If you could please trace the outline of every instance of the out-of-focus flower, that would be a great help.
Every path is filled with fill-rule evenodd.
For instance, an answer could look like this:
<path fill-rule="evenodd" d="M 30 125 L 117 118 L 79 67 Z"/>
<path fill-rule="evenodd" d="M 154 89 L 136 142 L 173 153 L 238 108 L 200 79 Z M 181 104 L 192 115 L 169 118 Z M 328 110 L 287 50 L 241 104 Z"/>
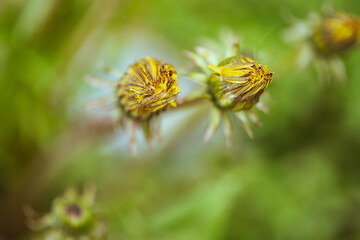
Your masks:
<path fill-rule="evenodd" d="M 291 27 L 286 30 L 283 35 L 285 41 L 299 44 L 300 49 L 296 64 L 299 69 L 303 69 L 310 65 L 315 66 L 319 76 L 320 80 L 327 80 L 334 79 L 342 81 L 346 79 L 346 70 L 342 58 L 342 54 L 351 50 L 356 44 L 358 42 L 360 30 L 360 22 L 358 18 L 345 12 L 335 12 L 331 10 L 327 10 L 323 15 L 311 12 L 306 20 L 299 20 L 290 15 L 288 18 L 292 23 Z"/>
<path fill-rule="evenodd" d="M 319 51 L 325 54 L 332 53 L 340 53 L 350 49 L 352 47 L 357 43 L 359 37 L 359 33 L 360 25 L 359 19 L 344 12 L 338 12 L 327 15 L 323 18 L 317 28 L 316 28 L 313 40 L 315 44 Z"/>
<path fill-rule="evenodd" d="M 87 188 L 81 197 L 74 189 L 70 189 L 61 197 L 56 198 L 53 202 L 51 212 L 44 216 L 38 219 L 34 219 L 32 211 L 28 209 L 24 212 L 28 215 L 28 224 L 31 229 L 39 231 L 42 230 L 40 239 L 60 239 L 58 240 L 66 239 L 73 240 L 77 239 L 92 240 L 99 240 L 106 239 L 107 233 L 105 222 L 100 219 L 99 214 L 95 211 L 94 202 L 95 192 L 93 188 Z"/>
<path fill-rule="evenodd" d="M 172 65 L 163 62 L 151 57 L 148 57 L 137 62 L 128 68 L 127 72 L 120 77 L 120 80 L 114 88 L 118 106 L 120 110 L 119 122 L 122 123 L 128 120 L 132 123 L 130 145 L 133 156 L 136 152 L 135 145 L 135 135 L 136 129 L 140 126 L 144 133 L 149 146 L 150 146 L 151 140 L 156 130 L 152 125 L 152 118 L 161 112 L 169 108 L 177 106 L 176 101 L 176 97 L 180 92 L 177 82 L 177 73 Z M 91 82 L 98 82 L 98 79 L 90 78 Z"/>
<path fill-rule="evenodd" d="M 267 108 L 263 104 L 259 102 L 260 96 L 265 92 L 272 80 L 273 73 L 268 70 L 266 66 L 263 66 L 248 57 L 242 56 L 239 50 L 239 43 L 238 39 L 232 32 L 228 31 L 220 34 L 223 43 L 219 46 L 208 40 L 206 40 L 205 46 L 195 48 L 195 52 L 186 52 L 186 54 L 192 61 L 192 63 L 202 72 L 193 72 L 188 75 L 198 81 L 206 83 L 207 87 L 207 98 L 213 101 L 214 106 L 210 118 L 210 124 L 205 136 L 205 141 L 208 141 L 217 130 L 222 119 L 224 124 L 224 131 L 227 137 L 227 146 L 231 148 L 231 142 L 232 126 L 229 115 L 233 113 L 239 118 L 249 136 L 253 139 L 253 134 L 250 127 L 249 121 L 252 121 L 256 126 L 261 127 L 261 123 L 256 112 L 253 107 L 256 105 L 262 110 L 267 112 Z"/>

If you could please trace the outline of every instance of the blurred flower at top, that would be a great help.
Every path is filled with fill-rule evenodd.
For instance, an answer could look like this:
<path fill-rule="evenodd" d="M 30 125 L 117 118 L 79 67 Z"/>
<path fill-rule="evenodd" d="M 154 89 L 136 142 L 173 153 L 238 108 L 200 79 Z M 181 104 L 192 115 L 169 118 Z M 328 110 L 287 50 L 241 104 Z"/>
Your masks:
<path fill-rule="evenodd" d="M 207 85 L 207 92 L 203 95 L 214 103 L 210 119 L 210 124 L 205 136 L 205 141 L 208 141 L 217 130 L 222 118 L 224 125 L 224 131 L 227 138 L 227 147 L 231 147 L 231 142 L 232 126 L 229 115 L 230 113 L 234 113 L 242 123 L 249 136 L 253 139 L 253 134 L 249 122 L 253 122 L 256 126 L 261 127 L 261 123 L 257 113 L 253 107 L 256 106 L 267 113 L 266 107 L 259 101 L 261 95 L 265 92 L 272 80 L 273 73 L 268 70 L 267 66 L 263 66 L 256 61 L 241 54 L 240 51 L 238 38 L 229 30 L 223 30 L 220 34 L 221 44 L 219 45 L 207 39 L 203 47 L 195 47 L 195 52 L 186 52 L 186 55 L 191 59 L 194 66 L 201 70 L 200 72 L 192 72 L 188 76 Z"/>
<path fill-rule="evenodd" d="M 342 81 L 346 79 L 346 70 L 341 56 L 346 52 L 353 50 L 358 41 L 360 32 L 360 23 L 359 18 L 342 11 L 327 10 L 323 15 L 311 12 L 306 20 L 295 19 L 292 15 L 288 19 L 292 21 L 292 26 L 284 32 L 284 39 L 289 42 L 300 43 L 300 51 L 296 65 L 302 69 L 310 65 L 314 65 L 319 75 L 320 81 L 334 79 Z"/>
<path fill-rule="evenodd" d="M 337 13 L 330 14 L 324 17 L 319 25 L 316 30 L 314 38 L 314 42 L 319 51 L 325 54 L 328 53 L 340 53 L 350 49 L 357 43 L 359 37 L 359 33 L 360 23 L 358 18 L 352 16 L 347 13 L 343 12 L 335 12 Z"/>
<path fill-rule="evenodd" d="M 87 188 L 81 196 L 73 189 L 68 189 L 64 195 L 55 199 L 52 204 L 51 212 L 38 219 L 34 216 L 37 214 L 27 207 L 24 212 L 28 217 L 28 226 L 35 231 L 39 231 L 39 239 L 54 240 L 61 240 L 65 239 L 70 240 L 76 239 L 93 240 L 99 240 L 106 239 L 107 233 L 105 222 L 101 220 L 95 209 L 94 204 L 95 190 L 92 188 Z"/>
<path fill-rule="evenodd" d="M 132 123 L 130 145 L 133 156 L 136 152 L 135 143 L 135 132 L 139 125 L 142 128 L 149 146 L 151 148 L 151 141 L 154 135 L 159 134 L 158 130 L 152 124 L 152 119 L 161 112 L 169 108 L 177 106 L 176 101 L 176 95 L 180 93 L 180 92 L 177 82 L 177 74 L 173 66 L 151 57 L 148 57 L 137 62 L 129 67 L 126 73 L 120 76 L 120 80 L 116 86 L 112 86 L 115 90 L 115 94 L 117 105 L 120 110 L 119 122 L 123 125 L 124 121 L 128 119 Z M 101 84 L 102 80 L 91 78 L 87 78 L 92 82 L 96 82 Z"/>

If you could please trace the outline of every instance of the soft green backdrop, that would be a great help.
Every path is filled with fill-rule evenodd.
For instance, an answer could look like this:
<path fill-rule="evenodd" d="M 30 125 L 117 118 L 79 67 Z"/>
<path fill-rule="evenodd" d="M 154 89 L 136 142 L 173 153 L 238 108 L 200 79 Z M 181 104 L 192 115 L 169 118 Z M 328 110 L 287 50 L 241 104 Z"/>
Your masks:
<path fill-rule="evenodd" d="M 269 0 L 239 1 L 153 0 L 149 1 L 131 0 L 1 0 L 0 6 L 0 239 L 28 239 L 32 234 L 24 224 L 23 205 L 29 205 L 39 212 L 48 212 L 53 199 L 71 185 L 80 188 L 85 184 L 93 184 L 98 188 L 97 203 L 109 225 L 109 239 L 170 239 L 174 240 L 257 239 L 360 239 L 360 81 L 360 50 L 356 49 L 344 56 L 349 78 L 346 84 L 320 85 L 314 70 L 300 71 L 293 64 L 296 50 L 282 41 L 281 32 L 287 25 L 285 12 L 289 11 L 299 18 L 305 18 L 309 11 L 319 11 L 324 2 L 319 0 Z M 128 155 L 128 131 L 115 131 L 106 111 L 86 112 L 84 104 L 111 93 L 92 88 L 83 80 L 86 74 L 112 79 L 101 71 L 102 66 L 115 67 L 122 71 L 136 60 L 149 55 L 170 61 L 178 68 L 187 63 L 182 50 L 191 50 L 202 36 L 216 39 L 221 27 L 230 27 L 241 36 L 242 47 L 256 55 L 276 74 L 270 88 L 269 115 L 261 114 L 264 128 L 255 130 L 255 140 L 250 140 L 238 122 L 234 128 L 233 150 L 226 150 L 224 135 L 220 132 L 207 144 L 202 142 L 207 123 L 208 104 L 163 115 L 163 142 L 156 144 L 150 154 L 145 147 L 139 146 L 139 156 L 134 160 Z M 336 8 L 360 15 L 360 4 L 358 0 L 328 1 Z M 184 79 L 183 86 L 193 86 Z M 139 145 L 144 145 L 139 133 Z"/>

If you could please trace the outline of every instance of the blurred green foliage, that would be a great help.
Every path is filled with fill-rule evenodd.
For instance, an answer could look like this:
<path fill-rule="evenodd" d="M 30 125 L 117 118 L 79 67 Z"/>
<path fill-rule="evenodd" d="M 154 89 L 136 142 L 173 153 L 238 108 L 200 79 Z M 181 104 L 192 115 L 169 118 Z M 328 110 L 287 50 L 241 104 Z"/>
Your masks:
<path fill-rule="evenodd" d="M 0 6 L 0 239 L 27 239 L 34 235 L 24 224 L 23 205 L 29 205 L 39 212 L 48 212 L 52 201 L 69 186 L 81 187 L 85 183 L 94 184 L 98 190 L 98 204 L 109 224 L 109 239 L 177 239 L 181 240 L 220 239 L 360 239 L 360 95 L 360 72 L 358 66 L 360 54 L 358 49 L 344 56 L 349 78 L 346 83 L 321 86 L 313 69 L 301 72 L 292 64 L 297 50 L 281 41 L 281 32 L 287 25 L 283 12 L 288 11 L 303 19 L 309 11 L 320 11 L 323 1 L 317 0 L 290 1 L 282 0 L 227 1 L 103 0 L 2 0 Z M 201 37 L 217 38 L 219 29 L 224 26 L 230 27 L 242 37 L 243 48 L 252 52 L 276 74 L 269 90 L 271 95 L 269 115 L 261 115 L 264 127 L 255 131 L 255 140 L 249 140 L 241 127 L 235 124 L 233 150 L 226 150 L 224 137 L 219 133 L 209 144 L 202 143 L 209 105 L 200 106 L 193 110 L 183 110 L 163 116 L 164 123 L 168 117 L 180 123 L 163 129 L 163 139 L 150 154 L 143 146 L 139 158 L 131 159 L 127 150 L 127 133 L 117 135 L 109 118 L 86 112 L 83 105 L 96 98 L 94 91 L 83 80 L 86 74 L 102 75 L 101 64 L 123 70 L 139 58 L 154 54 L 181 67 L 186 61 L 181 51 L 192 49 Z M 356 0 L 335 0 L 330 3 L 336 8 L 360 15 L 360 3 Z"/>

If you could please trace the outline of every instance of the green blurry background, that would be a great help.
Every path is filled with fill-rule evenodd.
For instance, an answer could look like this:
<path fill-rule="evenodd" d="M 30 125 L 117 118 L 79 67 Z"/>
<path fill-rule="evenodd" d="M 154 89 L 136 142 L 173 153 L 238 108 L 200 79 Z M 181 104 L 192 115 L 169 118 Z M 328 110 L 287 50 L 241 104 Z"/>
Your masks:
<path fill-rule="evenodd" d="M 136 0 L 1 0 L 0 6 L 0 239 L 27 239 L 34 234 L 25 226 L 24 206 L 29 205 L 39 212 L 48 212 L 53 199 L 70 186 L 81 188 L 86 183 L 97 187 L 97 204 L 107 221 L 110 239 L 188 240 L 235 239 L 360 239 L 360 73 L 359 68 L 360 52 L 357 48 L 344 57 L 349 77 L 346 84 L 332 84 L 322 87 L 313 68 L 300 72 L 292 63 L 296 56 L 296 49 L 282 42 L 281 31 L 288 26 L 283 12 L 290 11 L 300 18 L 305 18 L 310 10 L 320 11 L 323 1 L 317 0 L 290 1 L 286 0 L 223 1 L 161 0 L 142 1 Z M 230 27 L 241 36 L 242 46 L 253 53 L 275 73 L 274 80 L 268 89 L 270 113 L 261 115 L 264 128 L 255 130 L 255 140 L 250 140 L 238 122 L 234 119 L 233 150 L 225 149 L 225 138 L 220 130 L 207 145 L 202 140 L 207 124 L 210 105 L 206 104 L 162 115 L 162 141 L 149 153 L 140 133 L 138 137 L 139 156 L 134 159 L 130 157 L 128 147 L 128 131 L 115 130 L 112 123 L 113 113 L 108 111 L 86 111 L 84 104 L 112 93 L 92 88 L 83 80 L 86 74 L 114 80 L 103 72 L 102 66 L 114 67 L 122 71 L 141 58 L 149 55 L 171 62 L 178 68 L 187 63 L 182 50 L 191 50 L 201 37 L 217 38 L 221 27 Z M 360 4 L 358 0 L 339 0 L 331 2 L 334 7 L 360 15 Z M 189 91 L 194 86 L 181 77 L 178 83 Z"/>

